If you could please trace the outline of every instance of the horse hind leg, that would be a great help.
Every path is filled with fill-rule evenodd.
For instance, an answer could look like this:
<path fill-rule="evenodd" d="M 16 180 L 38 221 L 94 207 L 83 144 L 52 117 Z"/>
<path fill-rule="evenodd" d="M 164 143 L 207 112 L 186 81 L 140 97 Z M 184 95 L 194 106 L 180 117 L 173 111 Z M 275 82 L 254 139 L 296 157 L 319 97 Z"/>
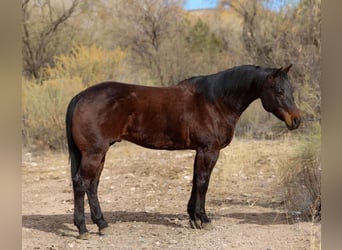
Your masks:
<path fill-rule="evenodd" d="M 82 153 L 82 158 L 80 168 L 77 174 L 73 179 L 73 183 L 75 204 L 74 215 L 74 223 L 79 231 L 79 238 L 84 239 L 88 239 L 88 231 L 86 227 L 85 221 L 84 208 L 84 201 L 85 193 L 87 193 L 91 214 L 92 221 L 97 224 L 100 230 L 109 227 L 107 223 L 104 219 L 99 203 L 97 194 L 97 190 L 99 182 L 100 175 L 102 171 L 105 157 L 105 153 L 98 153 L 94 154 Z"/>
<path fill-rule="evenodd" d="M 103 214 L 101 210 L 98 198 L 98 188 L 100 177 L 101 174 L 103 169 L 105 158 L 105 154 L 104 154 L 100 162 L 99 167 L 96 172 L 94 177 L 90 183 L 89 188 L 86 193 L 87 193 L 88 200 L 91 213 L 91 218 L 93 222 L 94 223 L 98 225 L 100 235 L 104 234 L 107 228 L 108 228 L 108 224 L 104 219 Z"/>
<path fill-rule="evenodd" d="M 72 183 L 73 181 L 74 202 L 74 225 L 78 228 L 79 234 L 79 238 L 82 239 L 87 239 L 88 237 L 88 231 L 86 227 L 85 221 L 84 208 L 84 200 L 85 194 L 87 187 L 88 186 L 87 181 L 83 180 L 79 173 L 75 173 L 77 174 L 73 177 Z"/>

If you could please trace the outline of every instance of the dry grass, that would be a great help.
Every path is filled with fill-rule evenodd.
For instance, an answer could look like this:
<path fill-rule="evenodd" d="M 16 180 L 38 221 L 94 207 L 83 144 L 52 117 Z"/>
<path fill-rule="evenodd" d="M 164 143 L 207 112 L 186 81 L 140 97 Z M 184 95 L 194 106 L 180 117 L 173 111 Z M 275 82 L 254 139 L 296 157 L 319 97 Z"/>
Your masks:
<path fill-rule="evenodd" d="M 311 220 L 320 220 L 321 216 L 321 160 L 320 156 L 321 152 L 321 141 L 320 126 L 315 125 L 309 133 L 301 136 L 296 147 L 296 151 L 295 155 L 285 162 L 281 175 L 283 179 L 282 182 L 287 191 L 286 194 L 286 204 L 287 208 L 290 212 L 299 214 L 305 217 L 313 218 Z"/>
<path fill-rule="evenodd" d="M 24 145 L 27 146 L 32 146 L 34 145 L 39 148 L 64 149 L 66 148 L 65 130 L 65 118 L 66 108 L 72 96 L 74 95 L 82 89 L 82 84 L 77 79 L 73 79 L 63 78 L 65 79 L 51 80 L 42 85 L 38 85 L 32 82 L 24 81 L 22 88 L 22 129 Z"/>
<path fill-rule="evenodd" d="M 288 159 L 294 155 L 295 151 L 294 144 L 296 144 L 296 139 L 289 137 L 283 137 L 282 139 L 274 140 L 253 140 L 235 139 L 227 149 L 222 150 L 216 171 L 220 171 L 219 175 L 223 182 L 222 192 L 226 192 L 227 188 L 233 190 L 232 194 L 236 193 L 236 196 L 245 197 L 245 202 L 251 205 L 256 204 L 276 203 L 279 204 L 283 202 L 284 198 L 284 193 L 281 184 L 281 168 Z M 231 200 L 235 197 L 229 197 Z"/>

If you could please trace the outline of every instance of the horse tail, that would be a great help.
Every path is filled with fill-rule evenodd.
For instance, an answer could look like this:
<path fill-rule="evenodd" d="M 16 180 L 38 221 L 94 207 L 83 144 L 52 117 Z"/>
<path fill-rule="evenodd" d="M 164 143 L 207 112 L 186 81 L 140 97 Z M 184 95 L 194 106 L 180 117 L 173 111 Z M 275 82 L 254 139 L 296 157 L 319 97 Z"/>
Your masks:
<path fill-rule="evenodd" d="M 70 102 L 67 108 L 66 117 L 66 132 L 68 147 L 69 158 L 69 162 L 71 165 L 71 177 L 74 178 L 80 166 L 82 156 L 80 151 L 75 143 L 73 139 L 72 132 L 72 119 L 75 107 L 76 107 L 77 103 L 80 100 L 79 95 L 76 95 Z"/>

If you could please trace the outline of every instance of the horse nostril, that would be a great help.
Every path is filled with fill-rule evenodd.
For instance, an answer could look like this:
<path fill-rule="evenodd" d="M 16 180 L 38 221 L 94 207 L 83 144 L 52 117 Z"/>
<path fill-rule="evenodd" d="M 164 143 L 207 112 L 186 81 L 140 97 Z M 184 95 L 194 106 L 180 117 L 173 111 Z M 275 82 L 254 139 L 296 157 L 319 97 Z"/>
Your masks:
<path fill-rule="evenodd" d="M 296 118 L 294 118 L 293 121 L 293 127 L 296 128 L 298 127 L 300 123 L 300 119 Z"/>

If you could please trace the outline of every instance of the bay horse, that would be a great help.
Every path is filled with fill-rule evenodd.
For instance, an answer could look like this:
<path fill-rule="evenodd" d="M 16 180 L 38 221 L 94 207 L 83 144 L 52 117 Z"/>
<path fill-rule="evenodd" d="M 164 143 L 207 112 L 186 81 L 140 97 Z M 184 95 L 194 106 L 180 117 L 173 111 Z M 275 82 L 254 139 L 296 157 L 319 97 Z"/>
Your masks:
<path fill-rule="evenodd" d="M 66 116 L 66 130 L 74 198 L 74 223 L 79 232 L 79 238 L 86 239 L 89 235 L 85 224 L 84 203 L 85 194 L 87 194 L 92 220 L 99 227 L 99 234 L 103 234 L 108 227 L 101 210 L 97 192 L 101 173 L 104 165 L 106 153 L 111 145 L 122 140 L 128 141 L 147 148 L 169 150 L 196 150 L 193 171 L 192 190 L 187 207 L 191 228 L 201 228 L 210 222 L 205 210 L 205 199 L 211 173 L 218 159 L 220 150 L 225 147 L 231 142 L 238 119 L 246 108 L 259 97 L 265 110 L 272 113 L 286 124 L 287 128 L 291 130 L 299 127 L 301 120 L 300 114 L 293 97 L 293 89 L 287 75 L 292 65 L 284 68 L 267 68 L 251 65 L 242 65 L 214 74 L 193 77 L 182 81 L 176 85 L 168 87 L 152 87 L 114 82 L 104 82 L 91 86 L 73 97 L 68 106 Z"/>

